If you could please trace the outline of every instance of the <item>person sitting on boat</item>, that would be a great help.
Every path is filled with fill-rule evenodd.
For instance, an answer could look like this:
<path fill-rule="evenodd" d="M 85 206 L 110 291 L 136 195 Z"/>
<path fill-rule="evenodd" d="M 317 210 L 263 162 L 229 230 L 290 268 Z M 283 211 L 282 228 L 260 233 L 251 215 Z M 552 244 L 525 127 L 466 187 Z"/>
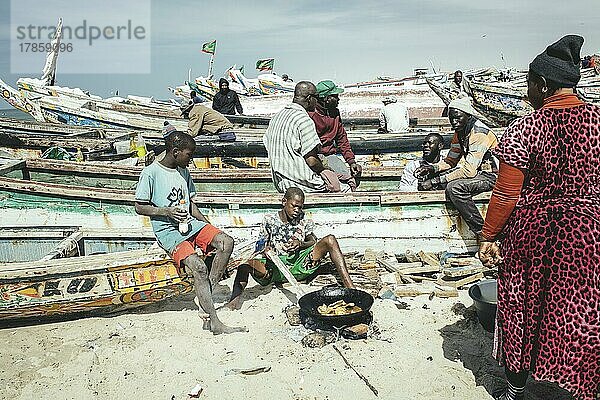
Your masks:
<path fill-rule="evenodd" d="M 243 109 L 237 93 L 234 91 L 229 89 L 229 82 L 224 78 L 219 79 L 219 92 L 216 93 L 213 99 L 212 108 L 222 114 L 227 115 L 235 115 L 237 109 L 238 114 L 243 114 Z"/>
<path fill-rule="evenodd" d="M 202 97 L 199 96 L 196 92 L 192 90 L 190 93 L 190 97 L 193 104 L 199 104 L 205 101 Z"/>
<path fill-rule="evenodd" d="M 295 87 L 293 102 L 287 106 L 271 118 L 266 133 L 263 137 L 263 142 L 267 150 L 274 184 L 276 189 L 281 193 L 285 192 L 289 187 L 298 187 L 307 192 L 332 192 L 349 191 L 353 182 L 352 177 L 339 174 L 325 168 L 319 156 L 321 145 L 315 126 L 308 113 L 315 110 L 317 99 L 316 88 L 313 83 L 306 81 L 301 81 Z"/>
<path fill-rule="evenodd" d="M 344 89 L 337 86 L 332 80 L 322 80 L 317 85 L 317 92 L 320 110 L 321 110 L 323 114 L 332 118 L 338 118 L 340 123 L 342 123 L 341 116 L 339 109 L 339 94 L 343 93 Z"/>
<path fill-rule="evenodd" d="M 443 136 L 435 132 L 427 135 L 423 144 L 423 153 L 422 157 L 413 160 L 407 164 L 403 171 L 398 188 L 399 191 L 404 192 L 418 192 L 419 180 L 414 174 L 418 168 L 424 165 L 430 166 L 439 162 L 444 143 Z M 431 171 L 431 175 L 421 178 L 422 181 L 432 178 L 435 173 Z"/>
<path fill-rule="evenodd" d="M 362 167 L 356 163 L 355 156 L 351 148 L 348 137 L 339 117 L 331 117 L 327 115 L 327 111 L 325 104 L 334 104 L 337 108 L 338 94 L 343 92 L 343 89 L 338 87 L 331 81 L 321 81 L 316 85 L 317 90 L 318 100 L 314 111 L 307 112 L 315 124 L 315 127 L 321 143 L 320 155 L 324 165 L 334 171 L 341 174 L 350 175 L 357 180 L 360 176 L 362 171 Z M 338 154 L 341 153 L 342 157 Z"/>
<path fill-rule="evenodd" d="M 491 152 L 498 144 L 497 138 L 493 131 L 478 120 L 478 113 L 473 107 L 468 97 L 452 100 L 449 105 L 449 120 L 455 132 L 448 155 L 442 160 L 432 165 L 425 165 L 418 168 L 415 172 L 416 177 L 423 177 L 432 173 L 448 172 L 423 181 L 420 185 L 419 190 L 430 190 L 439 185 L 445 186 L 446 196 L 458 210 L 470 229 L 477 234 L 481 232 L 484 221 L 472 198 L 480 193 L 492 190 L 497 177 L 498 165 Z M 462 157 L 465 161 L 458 167 L 458 163 Z"/>
<path fill-rule="evenodd" d="M 451 100 L 458 98 L 464 97 L 468 96 L 465 89 L 465 83 L 463 79 L 463 73 L 460 69 L 454 72 L 453 80 L 449 83 L 449 87 L 451 92 L 450 96 Z"/>
<path fill-rule="evenodd" d="M 407 107 L 403 104 L 398 102 L 396 96 L 387 96 L 382 101 L 384 105 L 381 110 L 379 117 L 379 124 L 378 133 L 392 133 L 405 132 L 409 126 L 409 115 Z"/>
<path fill-rule="evenodd" d="M 184 266 L 194 276 L 194 285 L 199 304 L 206 314 L 205 327 L 215 334 L 241 332 L 247 329 L 239 327 L 228 327 L 219 320 L 212 299 L 212 290 L 222 277 L 235 243 L 232 238 L 217 228 L 212 226 L 191 200 L 196 193 L 193 181 L 187 168 L 195 149 L 194 139 L 188 134 L 181 132 L 173 132 L 166 139 L 166 153 L 164 158 L 151 164 L 143 170 L 140 176 L 135 196 L 135 210 L 138 214 L 150 217 L 154 233 L 160 246 L 168 252 L 178 267 Z M 210 269 L 196 253 L 197 246 L 205 254 L 211 249 L 217 250 Z"/>
<path fill-rule="evenodd" d="M 217 135 L 225 137 L 232 137 L 235 141 L 235 134 L 233 131 L 233 124 L 223 115 L 217 111 L 214 110 L 201 104 L 195 104 L 189 114 L 188 128 L 187 133 L 193 137 L 200 135 Z"/>
<path fill-rule="evenodd" d="M 282 76 L 281 76 L 283 81 L 286 82 L 293 82 L 293 79 L 291 78 L 286 74 L 282 74 Z"/>
<path fill-rule="evenodd" d="M 256 282 L 263 286 L 273 283 L 283 283 L 287 281 L 285 277 L 270 259 L 265 258 L 266 250 L 272 250 L 289 270 L 296 280 L 302 281 L 316 273 L 322 261 L 328 254 L 342 281 L 344 287 L 353 288 L 354 286 L 348 272 L 345 260 L 335 236 L 328 235 L 318 241 L 314 233 L 315 225 L 312 220 L 304 218 L 303 208 L 306 194 L 300 189 L 295 187 L 290 187 L 286 191 L 282 200 L 282 209 L 276 213 L 265 215 L 262 222 L 257 247 L 262 247 L 261 258 L 250 260 L 249 264 L 241 265 L 238 269 L 233 286 L 231 298 L 227 306 L 232 309 L 239 309 L 242 303 L 241 295 L 248 283 L 250 273 Z"/>

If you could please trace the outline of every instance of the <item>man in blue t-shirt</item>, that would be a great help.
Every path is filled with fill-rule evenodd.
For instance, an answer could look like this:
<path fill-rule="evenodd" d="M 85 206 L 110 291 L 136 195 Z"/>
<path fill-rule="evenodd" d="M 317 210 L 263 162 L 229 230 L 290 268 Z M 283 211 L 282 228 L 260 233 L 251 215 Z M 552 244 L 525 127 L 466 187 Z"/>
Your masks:
<path fill-rule="evenodd" d="M 215 334 L 239 332 L 247 331 L 242 327 L 228 327 L 218 319 L 212 298 L 212 290 L 221 278 L 233 249 L 233 239 L 209 223 L 205 217 L 191 200 L 196 193 L 193 181 L 187 169 L 195 148 L 194 139 L 188 134 L 176 131 L 167 136 L 165 140 L 165 157 L 145 168 L 140 175 L 135 197 L 135 209 L 138 214 L 149 216 L 158 243 L 170 254 L 177 266 L 183 265 L 190 270 L 194 277 L 194 286 L 200 306 L 208 315 L 208 328 Z M 210 270 L 194 250 L 199 246 L 205 254 L 215 248 L 216 254 Z"/>

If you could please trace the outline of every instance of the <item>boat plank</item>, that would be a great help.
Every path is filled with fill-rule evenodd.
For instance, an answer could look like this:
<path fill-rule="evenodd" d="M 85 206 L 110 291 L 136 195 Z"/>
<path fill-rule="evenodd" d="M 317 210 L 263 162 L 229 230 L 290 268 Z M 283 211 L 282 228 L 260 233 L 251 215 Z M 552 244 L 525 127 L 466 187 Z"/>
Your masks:
<path fill-rule="evenodd" d="M 16 170 L 23 170 L 26 166 L 26 162 L 22 160 L 11 160 L 7 162 L 0 164 L 0 176 L 2 176 L 7 175 L 7 174 Z"/>
<path fill-rule="evenodd" d="M 101 273 L 125 268 L 130 265 L 139 265 L 148 263 L 163 262 L 172 262 L 169 256 L 163 249 L 157 247 L 140 250 L 132 250 L 124 252 L 94 255 L 59 259 L 41 260 L 32 262 L 12 263 L 0 264 L 0 282 L 5 281 L 12 281 L 39 276 L 57 276 L 78 273 L 84 274 Z"/>

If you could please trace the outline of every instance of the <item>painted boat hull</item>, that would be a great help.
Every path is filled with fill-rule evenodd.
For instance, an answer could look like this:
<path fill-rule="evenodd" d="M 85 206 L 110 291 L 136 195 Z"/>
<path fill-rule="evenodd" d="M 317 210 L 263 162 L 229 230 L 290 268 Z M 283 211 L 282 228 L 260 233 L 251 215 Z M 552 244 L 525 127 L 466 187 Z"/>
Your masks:
<path fill-rule="evenodd" d="M 151 247 L 155 239 L 147 232 L 138 237 L 139 233 L 131 234 L 127 230 L 87 232 L 65 228 L 62 240 L 67 242 L 75 236 L 74 247 L 64 246 L 64 254 L 58 253 L 36 261 L 9 262 L 23 254 L 30 258 L 32 253 L 38 253 L 60 243 L 60 228 L 43 229 L 27 227 L 23 229 L 13 228 L 0 228 L 0 263 L 0 281 L 0 323 L 6 323 L 12 320 L 26 320 L 53 317 L 107 313 L 148 305 L 175 296 L 191 292 L 193 288 L 192 282 L 184 272 L 178 269 L 162 249 Z M 75 248 L 81 252 L 114 251 L 114 253 L 89 255 L 77 257 L 64 257 Z"/>
<path fill-rule="evenodd" d="M 306 214 L 316 222 L 316 234 L 320 237 L 330 234 L 336 235 L 345 251 L 363 251 L 367 248 L 377 248 L 393 254 L 411 250 L 464 252 L 476 250 L 476 240 L 458 213 L 446 200 L 443 192 L 400 193 L 396 192 L 357 192 L 350 194 L 306 194 Z M 45 226 L 73 224 L 97 228 L 150 228 L 149 218 L 136 215 L 134 209 L 134 195 L 133 190 L 81 187 L 0 177 L 0 217 L 5 225 L 40 225 Z M 281 194 L 267 191 L 238 193 L 208 192 L 198 193 L 194 201 L 211 222 L 231 235 L 239 242 L 251 240 L 257 237 L 259 226 L 265 213 L 273 213 L 280 209 Z M 484 215 L 490 194 L 484 194 L 476 197 L 478 206 Z"/>

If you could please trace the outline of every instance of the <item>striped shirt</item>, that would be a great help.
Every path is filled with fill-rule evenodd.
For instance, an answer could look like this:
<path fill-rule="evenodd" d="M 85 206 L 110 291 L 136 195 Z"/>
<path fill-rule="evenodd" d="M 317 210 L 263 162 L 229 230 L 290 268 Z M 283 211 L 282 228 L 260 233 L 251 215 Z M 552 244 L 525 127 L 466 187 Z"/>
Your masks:
<path fill-rule="evenodd" d="M 458 179 L 475 177 L 480 170 L 490 170 L 497 173 L 497 162 L 492 155 L 490 150 L 494 148 L 499 144 L 496 135 L 484 124 L 477 120 L 470 131 L 462 143 L 456 131 L 453 137 L 448 155 L 434 166 L 435 172 L 442 172 L 454 168 L 455 169 L 440 177 L 442 183 Z M 457 168 L 458 163 L 464 155 L 464 162 Z"/>
<path fill-rule="evenodd" d="M 314 123 L 304 108 L 298 104 L 292 103 L 271 118 L 269 125 L 263 139 L 267 151 L 272 174 L 272 178 L 276 188 L 280 192 L 284 192 L 290 187 L 297 187 L 307 192 L 322 192 L 327 190 L 323 179 L 309 168 L 304 157 L 321 143 L 316 131 Z"/>

